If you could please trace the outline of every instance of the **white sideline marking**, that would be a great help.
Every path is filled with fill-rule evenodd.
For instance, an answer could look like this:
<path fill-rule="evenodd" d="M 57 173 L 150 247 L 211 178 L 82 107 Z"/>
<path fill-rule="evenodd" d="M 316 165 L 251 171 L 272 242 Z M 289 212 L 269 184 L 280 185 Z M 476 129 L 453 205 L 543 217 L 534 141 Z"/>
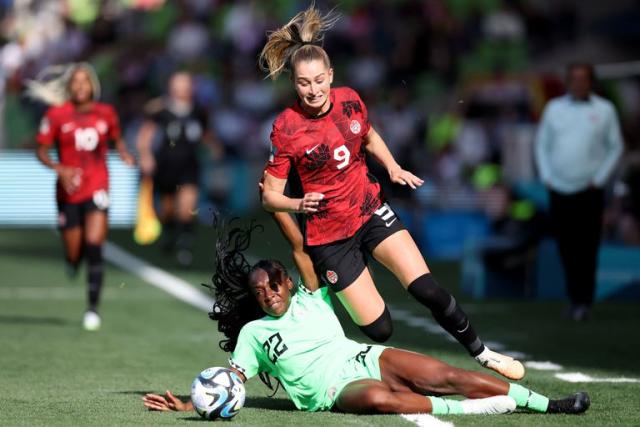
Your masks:
<path fill-rule="evenodd" d="M 555 377 L 567 382 L 576 383 L 640 383 L 640 379 L 636 378 L 620 377 L 615 377 L 603 378 L 593 377 L 589 375 L 578 372 L 572 373 L 556 373 Z"/>
<path fill-rule="evenodd" d="M 502 343 L 494 341 L 484 341 L 484 344 L 491 349 L 495 351 L 502 351 L 506 349 L 506 346 Z"/>
<path fill-rule="evenodd" d="M 433 416 L 429 414 L 401 414 L 400 416 L 408 421 L 415 423 L 418 427 L 454 427 L 454 423 L 442 421 Z"/>
<path fill-rule="evenodd" d="M 456 341 L 443 329 L 436 323 L 423 317 L 417 317 L 410 311 L 388 305 L 393 318 L 405 323 L 410 326 L 419 328 L 430 333 L 448 338 L 451 341 Z M 484 341 L 485 345 L 490 348 L 512 357 L 522 360 L 525 366 L 530 369 L 546 371 L 562 371 L 564 367 L 551 361 L 523 361 L 530 357 L 528 354 L 516 351 L 508 351 L 505 345 L 496 341 Z M 567 373 L 558 372 L 554 374 L 555 378 L 566 382 L 575 383 L 640 383 L 640 378 L 616 377 L 603 377 L 605 378 L 594 377 L 579 372 Z"/>
<path fill-rule="evenodd" d="M 152 265 L 133 255 L 111 242 L 105 242 L 104 247 L 104 257 L 108 261 L 123 269 L 136 275 L 148 283 L 161 289 L 180 300 L 200 309 L 207 312 L 211 310 L 214 300 L 207 295 L 192 286 L 187 282 L 171 274 Z"/>
<path fill-rule="evenodd" d="M 387 305 L 393 318 L 403 322 L 412 327 L 416 327 L 422 329 L 427 332 L 433 334 L 438 335 L 452 342 L 458 342 L 450 334 L 435 322 L 425 317 L 416 317 L 411 311 L 395 307 L 391 305 Z M 525 353 L 516 351 L 502 351 L 507 348 L 504 344 L 494 341 L 485 341 L 484 344 L 491 349 L 496 351 L 500 351 L 504 354 L 519 359 L 527 358 L 529 356 Z"/>
<path fill-rule="evenodd" d="M 418 317 L 412 314 L 409 310 L 402 309 L 388 304 L 387 306 L 391 313 L 393 318 L 403 322 L 412 327 L 418 327 L 432 334 L 449 337 L 450 335 L 435 322 L 425 317 Z"/>
<path fill-rule="evenodd" d="M 563 369 L 561 365 L 554 363 L 550 361 L 528 361 L 523 364 L 528 368 L 536 370 L 547 371 L 559 371 Z"/>
<path fill-rule="evenodd" d="M 502 354 L 511 357 L 515 359 L 522 360 L 529 358 L 529 355 L 526 353 L 518 351 L 503 351 Z"/>

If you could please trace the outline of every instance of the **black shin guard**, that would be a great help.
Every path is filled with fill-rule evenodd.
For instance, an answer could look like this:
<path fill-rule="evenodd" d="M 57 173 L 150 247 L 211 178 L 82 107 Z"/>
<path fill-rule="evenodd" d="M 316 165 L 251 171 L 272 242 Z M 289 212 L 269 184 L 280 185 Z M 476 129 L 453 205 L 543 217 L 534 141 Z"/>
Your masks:
<path fill-rule="evenodd" d="M 89 310 L 96 311 L 99 302 L 100 294 L 103 282 L 103 269 L 102 246 L 100 245 L 87 244 L 85 251 L 88 263 L 88 298 Z"/>
<path fill-rule="evenodd" d="M 463 345 L 472 356 L 476 356 L 484 350 L 484 345 L 473 329 L 466 315 L 457 303 L 455 299 L 449 292 L 438 285 L 430 272 L 413 281 L 408 288 L 409 293 L 422 304 L 431 310 L 432 314 L 436 321 L 458 341 Z"/>
<path fill-rule="evenodd" d="M 384 342 L 389 339 L 393 332 L 393 326 L 390 314 L 388 308 L 385 306 L 383 313 L 374 321 L 367 325 L 359 326 L 360 330 L 371 339 L 376 342 Z"/>

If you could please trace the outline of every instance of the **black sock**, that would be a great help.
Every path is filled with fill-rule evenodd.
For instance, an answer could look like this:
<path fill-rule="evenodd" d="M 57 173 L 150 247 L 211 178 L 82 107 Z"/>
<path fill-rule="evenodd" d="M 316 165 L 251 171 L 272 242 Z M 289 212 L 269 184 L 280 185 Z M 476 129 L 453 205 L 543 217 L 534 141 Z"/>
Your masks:
<path fill-rule="evenodd" d="M 162 222 L 162 246 L 163 250 L 169 252 L 173 251 L 175 245 L 176 235 L 176 222 L 172 219 Z"/>
<path fill-rule="evenodd" d="M 103 280 L 103 269 L 102 246 L 100 245 L 87 244 L 86 249 L 86 255 L 88 263 L 88 298 L 89 310 L 96 312 L 99 301 Z"/>
<path fill-rule="evenodd" d="M 449 292 L 438 285 L 430 272 L 413 281 L 408 288 L 409 293 L 422 304 L 431 310 L 433 316 L 438 323 L 466 348 L 469 353 L 474 357 L 481 353 L 484 349 L 484 345 L 473 329 L 466 315 L 457 303 L 455 299 Z"/>
<path fill-rule="evenodd" d="M 193 222 L 179 222 L 177 225 L 177 237 L 176 246 L 178 250 L 184 250 L 191 251 L 193 244 L 194 237 L 193 236 L 193 231 L 194 227 Z"/>
<path fill-rule="evenodd" d="M 392 334 L 393 330 L 393 326 L 390 314 L 388 308 L 385 306 L 383 313 L 378 318 L 368 325 L 359 326 L 360 330 L 371 339 L 376 342 L 384 342 L 388 340 Z"/>
<path fill-rule="evenodd" d="M 81 261 L 81 257 L 80 257 L 77 259 L 73 260 L 68 257 L 65 257 L 65 260 L 68 265 L 72 267 L 77 269 Z"/>

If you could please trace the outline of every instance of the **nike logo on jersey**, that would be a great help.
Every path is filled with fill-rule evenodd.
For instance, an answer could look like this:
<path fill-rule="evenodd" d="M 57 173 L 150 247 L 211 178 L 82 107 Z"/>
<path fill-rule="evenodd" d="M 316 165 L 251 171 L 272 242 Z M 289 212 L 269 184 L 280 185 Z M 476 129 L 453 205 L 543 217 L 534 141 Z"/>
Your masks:
<path fill-rule="evenodd" d="M 305 150 L 306 154 L 309 155 L 321 144 L 316 144 L 315 146 L 307 150 Z"/>
<path fill-rule="evenodd" d="M 387 228 L 391 226 L 396 220 L 398 218 L 394 218 L 392 221 L 386 222 L 385 223 L 385 224 Z"/>

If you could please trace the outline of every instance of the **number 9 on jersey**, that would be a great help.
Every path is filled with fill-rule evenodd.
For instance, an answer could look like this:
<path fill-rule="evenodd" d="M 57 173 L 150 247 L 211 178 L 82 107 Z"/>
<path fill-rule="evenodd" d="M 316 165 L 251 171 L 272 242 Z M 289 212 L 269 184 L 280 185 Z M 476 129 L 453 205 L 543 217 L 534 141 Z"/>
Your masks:
<path fill-rule="evenodd" d="M 337 169 L 341 169 L 347 166 L 349 162 L 350 158 L 350 152 L 344 144 L 334 150 L 334 159 L 341 163 L 337 164 Z"/>

